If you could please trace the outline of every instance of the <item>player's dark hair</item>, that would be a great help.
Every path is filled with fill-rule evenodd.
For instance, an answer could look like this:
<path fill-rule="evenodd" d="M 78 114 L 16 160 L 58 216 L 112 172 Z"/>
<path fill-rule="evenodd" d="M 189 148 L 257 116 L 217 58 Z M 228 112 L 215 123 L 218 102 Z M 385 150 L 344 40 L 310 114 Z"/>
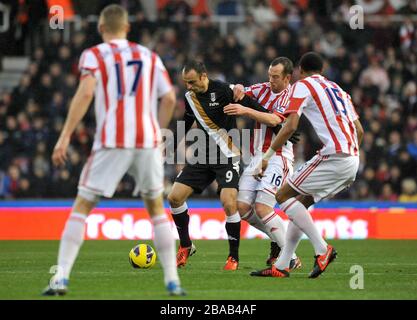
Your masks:
<path fill-rule="evenodd" d="M 317 72 L 321 73 L 323 68 L 323 59 L 318 53 L 314 52 L 308 52 L 303 55 L 300 60 L 300 66 L 303 71 L 308 73 L 311 72 Z"/>
<path fill-rule="evenodd" d="M 203 73 L 207 73 L 207 70 L 205 65 L 203 62 L 195 60 L 190 60 L 192 61 L 188 61 L 184 66 L 183 70 L 186 74 L 187 73 L 192 70 L 194 70 L 200 75 Z"/>
<path fill-rule="evenodd" d="M 293 72 L 294 67 L 292 61 L 289 59 L 285 57 L 277 57 L 279 58 L 275 58 L 271 63 L 270 66 L 272 66 L 272 67 L 277 65 L 280 64 L 284 67 L 283 72 L 285 75 L 291 75 Z"/>

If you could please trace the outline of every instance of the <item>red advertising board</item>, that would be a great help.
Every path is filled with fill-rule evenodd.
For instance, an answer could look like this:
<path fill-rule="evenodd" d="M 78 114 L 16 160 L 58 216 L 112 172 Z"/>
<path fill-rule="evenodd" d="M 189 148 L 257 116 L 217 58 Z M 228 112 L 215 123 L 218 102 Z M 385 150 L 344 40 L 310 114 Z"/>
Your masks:
<path fill-rule="evenodd" d="M 311 214 L 320 232 L 328 239 L 417 239 L 417 209 L 314 209 Z M 71 208 L 63 207 L 1 207 L 0 212 L 0 240 L 55 240 L 59 239 Z M 98 208 L 87 218 L 85 239 L 151 239 L 153 235 L 153 228 L 145 209 L 139 208 Z M 190 234 L 193 239 L 226 239 L 227 235 L 224 227 L 225 217 L 222 208 L 197 208 L 190 210 Z M 243 222 L 241 232 L 243 238 L 265 237 L 262 233 Z M 277 212 L 288 222 L 285 216 Z"/>

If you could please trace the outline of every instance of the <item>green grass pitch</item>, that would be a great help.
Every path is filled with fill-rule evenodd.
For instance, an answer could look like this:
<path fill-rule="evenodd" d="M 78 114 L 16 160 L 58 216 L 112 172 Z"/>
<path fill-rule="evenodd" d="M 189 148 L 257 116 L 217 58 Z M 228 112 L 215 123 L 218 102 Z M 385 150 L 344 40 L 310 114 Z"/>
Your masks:
<path fill-rule="evenodd" d="M 233 272 L 222 270 L 228 246 L 227 241 L 195 241 L 197 253 L 191 257 L 187 266 L 179 271 L 183 285 L 189 295 L 177 299 L 209 300 L 242 299 L 280 300 L 287 299 L 417 299 L 417 241 L 359 240 L 330 240 L 338 252 L 338 257 L 318 279 L 307 279 L 313 263 L 313 251 L 309 241 L 302 240 L 297 252 L 303 263 L 302 269 L 293 272 L 288 279 L 249 277 L 250 271 L 265 267 L 265 261 L 269 251 L 269 242 L 265 240 L 241 240 L 239 271 Z M 59 241 L 0 241 L 0 299 L 143 299 L 147 300 L 173 299 L 166 294 L 162 279 L 162 271 L 159 261 L 153 269 L 145 270 L 132 269 L 128 261 L 128 252 L 139 241 L 86 241 L 76 262 L 71 277 L 69 294 L 64 297 L 43 298 L 40 293 L 50 279 L 49 267 L 55 264 Z M 364 271 L 364 288 L 354 290 L 350 288 L 351 278 L 356 274 L 350 273 L 352 265 L 361 265 Z M 142 241 L 152 245 L 150 241 Z"/>

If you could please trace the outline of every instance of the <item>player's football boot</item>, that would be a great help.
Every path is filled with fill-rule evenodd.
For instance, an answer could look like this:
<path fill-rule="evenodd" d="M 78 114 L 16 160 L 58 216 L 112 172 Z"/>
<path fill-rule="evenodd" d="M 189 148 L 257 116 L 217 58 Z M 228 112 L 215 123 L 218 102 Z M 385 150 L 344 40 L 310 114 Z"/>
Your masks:
<path fill-rule="evenodd" d="M 302 267 L 301 259 L 298 257 L 294 258 L 296 259 L 291 259 L 290 262 L 289 267 L 290 271 L 292 271 L 296 269 L 298 269 Z"/>
<path fill-rule="evenodd" d="M 259 271 L 254 271 L 250 273 L 251 276 L 268 277 L 274 277 L 285 278 L 290 276 L 289 269 L 287 268 L 283 270 L 277 269 L 274 264 L 270 267 Z"/>
<path fill-rule="evenodd" d="M 173 281 L 172 281 L 168 283 L 167 287 L 166 287 L 170 296 L 185 296 L 186 294 L 186 293 L 177 282 Z"/>
<path fill-rule="evenodd" d="M 238 261 L 234 258 L 230 256 L 227 259 L 225 266 L 224 265 L 223 270 L 231 270 L 233 271 L 238 269 Z"/>
<path fill-rule="evenodd" d="M 196 252 L 196 248 L 193 243 L 190 247 L 179 247 L 176 258 L 177 263 L 177 267 L 184 267 L 186 264 L 189 256 L 191 256 Z"/>
<path fill-rule="evenodd" d="M 315 258 L 315 262 L 312 270 L 309 276 L 309 278 L 317 278 L 320 274 L 324 272 L 328 265 L 336 258 L 337 254 L 336 250 L 330 245 L 329 246 L 328 244 L 326 253 L 322 255 L 316 255 Z"/>
<path fill-rule="evenodd" d="M 52 278 L 49 283 L 47 287 L 43 290 L 42 295 L 47 296 L 61 296 L 65 295 L 68 291 L 68 287 L 69 281 L 66 279 L 59 279 L 59 280 Z"/>
<path fill-rule="evenodd" d="M 281 249 L 276 242 L 271 242 L 270 245 L 270 253 L 269 257 L 266 262 L 266 265 L 270 266 L 273 265 L 276 261 L 280 253 Z"/>

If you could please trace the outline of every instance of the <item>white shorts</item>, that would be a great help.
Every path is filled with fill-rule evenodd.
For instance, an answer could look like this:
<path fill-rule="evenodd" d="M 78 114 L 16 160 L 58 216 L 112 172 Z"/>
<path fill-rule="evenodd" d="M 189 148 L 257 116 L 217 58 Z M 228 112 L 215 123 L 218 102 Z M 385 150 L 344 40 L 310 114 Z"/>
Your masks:
<path fill-rule="evenodd" d="M 293 166 L 291 161 L 284 157 L 280 156 L 273 156 L 270 160 L 267 168 L 261 181 L 256 180 L 253 175 L 253 171 L 250 167 L 242 173 L 239 183 L 239 188 L 238 201 L 240 201 L 251 205 L 255 203 L 255 202 L 264 204 L 273 208 L 276 204 L 275 194 L 287 179 L 293 172 Z"/>
<path fill-rule="evenodd" d="M 356 177 L 359 166 L 359 157 L 342 154 L 334 154 L 330 155 L 317 155 L 315 156 L 299 168 L 297 170 L 286 182 L 296 191 L 303 195 L 309 195 L 313 197 L 315 202 L 317 202 L 324 198 L 330 198 L 353 183 Z"/>
<path fill-rule="evenodd" d="M 163 161 L 161 151 L 158 147 L 151 149 L 101 149 L 95 152 L 93 151 L 84 166 L 80 178 L 78 188 L 80 191 L 92 193 L 98 196 L 112 197 L 120 181 L 126 173 L 130 174 L 135 180 L 135 189 L 133 193 L 136 197 L 140 190 L 142 196 L 151 199 L 155 198 L 163 192 L 164 173 L 163 168 Z"/>

